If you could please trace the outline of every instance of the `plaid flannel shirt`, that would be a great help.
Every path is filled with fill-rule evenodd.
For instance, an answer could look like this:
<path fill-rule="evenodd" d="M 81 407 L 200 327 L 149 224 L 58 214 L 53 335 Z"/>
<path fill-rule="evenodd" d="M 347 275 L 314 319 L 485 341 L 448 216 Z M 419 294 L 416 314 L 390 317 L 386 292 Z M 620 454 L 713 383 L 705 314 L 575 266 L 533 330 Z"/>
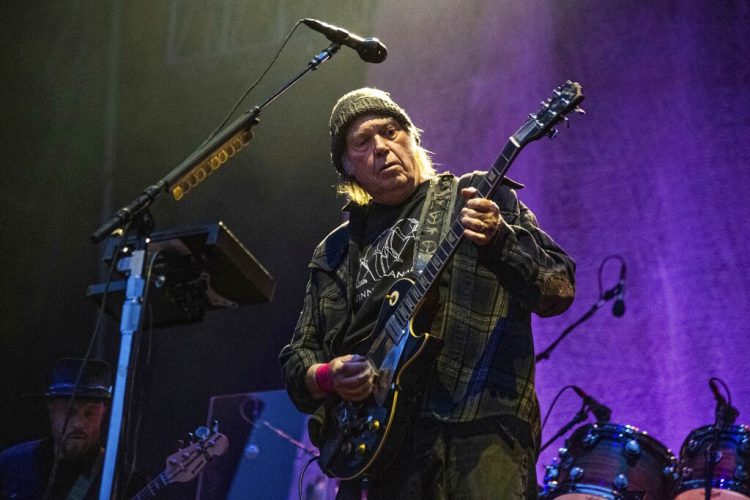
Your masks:
<path fill-rule="evenodd" d="M 534 386 L 534 354 L 530 313 L 548 317 L 562 313 L 573 302 L 575 263 L 538 225 L 534 214 L 518 200 L 514 189 L 502 184 L 491 197 L 500 208 L 503 221 L 497 236 L 490 244 L 480 247 L 467 240 L 461 242 L 439 281 L 440 306 L 432 324 L 432 334 L 442 338 L 444 343 L 424 395 L 423 415 L 447 422 L 467 422 L 488 417 L 511 416 L 528 425 L 535 443 L 539 443 L 540 413 Z M 324 363 L 335 357 L 349 353 L 343 339 L 352 313 L 353 287 L 351 276 L 356 276 L 356 259 L 348 259 L 355 247 L 349 239 L 348 221 L 329 234 L 314 251 L 303 307 L 292 340 L 281 352 L 280 359 L 288 391 L 292 400 L 301 411 L 312 414 L 322 402 L 310 397 L 304 382 L 307 369 L 315 363 Z M 460 178 L 459 188 L 477 184 L 483 174 L 478 172 Z"/>

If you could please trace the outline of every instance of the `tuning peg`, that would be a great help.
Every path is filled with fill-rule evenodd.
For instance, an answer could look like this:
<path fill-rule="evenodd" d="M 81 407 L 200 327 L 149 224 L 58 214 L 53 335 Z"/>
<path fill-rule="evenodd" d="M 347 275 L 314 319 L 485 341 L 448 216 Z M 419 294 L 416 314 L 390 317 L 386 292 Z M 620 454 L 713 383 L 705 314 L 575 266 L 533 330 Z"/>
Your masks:
<path fill-rule="evenodd" d="M 556 128 L 551 128 L 547 133 L 547 135 L 551 140 L 559 134 L 559 132 Z"/>
<path fill-rule="evenodd" d="M 201 441 L 205 440 L 209 435 L 210 437 L 211 432 L 209 428 L 205 426 L 199 426 L 194 432 L 195 436 L 197 436 Z"/>
<path fill-rule="evenodd" d="M 577 106 L 576 107 L 573 111 L 580 114 L 585 114 L 585 110 Z"/>
<path fill-rule="evenodd" d="M 570 128 L 570 123 L 569 119 L 565 116 L 563 116 L 561 117 L 566 127 L 566 128 Z"/>
<path fill-rule="evenodd" d="M 545 109 L 549 107 L 550 101 L 548 100 L 546 101 L 541 101 L 540 103 Z"/>
<path fill-rule="evenodd" d="M 176 445 L 178 450 L 180 450 L 185 447 L 185 442 L 181 439 L 177 441 Z"/>
<path fill-rule="evenodd" d="M 196 437 L 195 436 L 192 432 L 189 432 L 187 433 L 188 441 L 192 443 L 196 441 Z"/>
<path fill-rule="evenodd" d="M 211 428 L 214 433 L 218 432 L 219 430 L 219 421 L 217 420 L 213 420 Z"/>

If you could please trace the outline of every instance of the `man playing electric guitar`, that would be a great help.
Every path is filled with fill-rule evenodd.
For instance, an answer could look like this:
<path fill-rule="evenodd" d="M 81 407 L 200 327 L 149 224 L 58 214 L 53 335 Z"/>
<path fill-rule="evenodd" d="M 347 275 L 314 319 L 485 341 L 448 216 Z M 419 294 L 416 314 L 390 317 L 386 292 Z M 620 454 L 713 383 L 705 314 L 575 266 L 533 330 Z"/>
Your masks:
<path fill-rule="evenodd" d="M 342 178 L 338 189 L 349 197 L 349 221 L 330 233 L 314 251 L 303 308 L 291 342 L 281 351 L 280 360 L 290 396 L 300 410 L 321 415 L 324 421 L 310 433 L 321 449 L 321 468 L 342 479 L 338 498 L 359 498 L 364 485 L 370 498 L 490 498 L 536 498 L 535 460 L 540 438 L 539 409 L 534 386 L 534 357 L 530 313 L 547 316 L 563 313 L 573 301 L 575 263 L 539 226 L 533 213 L 517 199 L 515 190 L 522 186 L 504 178 L 487 198 L 477 196 L 489 174 L 479 172 L 459 178 L 435 173 L 426 150 L 420 146 L 420 134 L 405 111 L 384 92 L 366 87 L 344 95 L 333 108 L 330 120 L 332 162 Z M 428 271 L 424 262 L 442 257 L 448 262 L 435 275 L 428 299 L 394 285 L 402 278 L 415 279 L 414 290 Z M 424 309 L 430 301 L 430 314 L 424 328 L 400 317 L 403 309 Z M 379 409 L 400 406 L 399 417 L 381 422 Z M 441 255 L 439 240 L 456 242 L 453 254 Z M 451 217 L 457 217 L 462 227 L 460 235 L 450 232 Z M 426 332 L 431 340 L 402 348 Z M 383 303 L 395 319 L 388 322 L 380 310 Z M 439 346 L 431 360 L 424 345 Z M 391 351 L 409 361 L 392 362 Z M 396 448 L 384 446 L 392 440 L 398 441 Z M 400 320 L 411 326 L 393 328 Z M 411 360 L 430 360 L 420 365 Z"/>

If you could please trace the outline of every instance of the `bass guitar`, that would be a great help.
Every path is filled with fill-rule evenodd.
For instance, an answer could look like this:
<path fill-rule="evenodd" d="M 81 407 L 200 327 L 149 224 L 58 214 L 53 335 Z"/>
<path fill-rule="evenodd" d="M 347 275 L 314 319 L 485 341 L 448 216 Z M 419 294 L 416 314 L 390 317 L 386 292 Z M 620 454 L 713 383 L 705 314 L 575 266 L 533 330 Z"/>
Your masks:
<path fill-rule="evenodd" d="M 165 470 L 132 498 L 135 500 L 142 500 L 154 498 L 161 489 L 170 484 L 177 482 L 187 482 L 193 480 L 203 469 L 210 460 L 223 454 L 228 448 L 228 440 L 226 436 L 216 431 L 216 427 L 212 432 L 206 427 L 199 427 L 194 433 L 198 440 L 167 457 Z"/>
<path fill-rule="evenodd" d="M 332 398 L 326 402 L 327 410 L 322 432 L 319 465 L 329 476 L 344 479 L 352 479 L 363 474 L 377 476 L 386 468 L 395 456 L 414 413 L 421 374 L 428 372 L 429 366 L 439 351 L 441 342 L 419 326 L 419 312 L 431 287 L 463 238 L 464 229 L 459 217 L 454 217 L 451 227 L 430 260 L 415 280 L 401 279 L 394 284 L 386 295 L 375 327 L 369 337 L 372 341 L 365 357 L 376 370 L 375 387 L 372 395 L 362 402 L 353 402 Z M 544 136 L 553 137 L 558 133 L 554 127 L 572 111 L 583 112 L 577 106 L 584 98 L 579 83 L 568 81 L 556 89 L 537 112 L 532 114 L 511 137 L 477 189 L 479 197 L 489 197 L 502 180 L 515 157 L 524 146 Z"/>

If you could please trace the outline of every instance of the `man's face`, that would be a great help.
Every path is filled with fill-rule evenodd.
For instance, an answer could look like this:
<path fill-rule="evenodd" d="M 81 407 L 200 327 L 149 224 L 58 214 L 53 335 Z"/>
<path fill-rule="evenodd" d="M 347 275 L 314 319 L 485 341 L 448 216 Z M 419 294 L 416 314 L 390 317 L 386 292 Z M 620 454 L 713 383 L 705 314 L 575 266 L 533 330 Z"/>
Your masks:
<path fill-rule="evenodd" d="M 346 136 L 346 149 L 342 161 L 345 171 L 356 180 L 359 184 L 376 202 L 387 205 L 397 205 L 409 197 L 423 180 L 415 158 L 415 145 L 407 131 L 393 118 L 369 114 L 359 117 L 349 126 Z"/>
<path fill-rule="evenodd" d="M 88 401 L 84 400 L 75 402 L 69 420 L 65 436 L 62 435 L 67 409 L 69 403 L 67 399 L 55 399 L 48 403 L 52 434 L 55 445 L 61 449 L 63 458 L 67 460 L 75 459 L 81 456 L 91 449 L 99 440 L 102 422 L 107 408 L 104 402 L 96 401 Z"/>

